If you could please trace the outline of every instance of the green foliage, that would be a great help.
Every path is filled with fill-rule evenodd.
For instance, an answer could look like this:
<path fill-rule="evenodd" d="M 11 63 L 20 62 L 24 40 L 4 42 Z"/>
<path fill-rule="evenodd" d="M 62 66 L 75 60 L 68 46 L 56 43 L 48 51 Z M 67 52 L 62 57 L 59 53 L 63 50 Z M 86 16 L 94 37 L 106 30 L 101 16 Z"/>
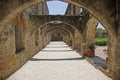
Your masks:
<path fill-rule="evenodd" d="M 107 33 L 107 31 L 106 30 L 101 28 L 97 28 L 96 32 Z"/>
<path fill-rule="evenodd" d="M 67 40 L 65 41 L 68 45 L 72 45 L 72 40 Z"/>
<path fill-rule="evenodd" d="M 96 34 L 96 38 L 102 38 L 103 37 L 103 33 L 107 33 L 107 31 L 106 30 L 101 28 L 97 28 L 96 31 L 95 36 Z"/>
<path fill-rule="evenodd" d="M 92 51 L 94 51 L 95 47 L 95 46 L 93 43 L 87 47 Z"/>
<path fill-rule="evenodd" d="M 95 44 L 99 46 L 106 46 L 107 44 L 107 39 L 105 38 L 96 38 L 95 40 Z"/>

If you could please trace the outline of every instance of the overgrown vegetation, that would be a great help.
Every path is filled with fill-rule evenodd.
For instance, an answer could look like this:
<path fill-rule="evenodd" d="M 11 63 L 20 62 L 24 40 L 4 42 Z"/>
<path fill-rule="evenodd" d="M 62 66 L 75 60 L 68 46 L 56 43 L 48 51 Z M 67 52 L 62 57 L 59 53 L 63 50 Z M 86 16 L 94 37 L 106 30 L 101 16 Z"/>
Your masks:
<path fill-rule="evenodd" d="M 107 44 L 107 38 L 96 38 L 95 40 L 95 44 L 99 46 L 106 46 Z"/>
<path fill-rule="evenodd" d="M 94 37 L 99 38 L 106 38 L 107 36 L 107 31 L 106 30 L 101 28 L 97 28 L 96 31 L 95 35 L 97 35 Z M 105 36 L 105 34 L 106 34 L 106 35 Z"/>

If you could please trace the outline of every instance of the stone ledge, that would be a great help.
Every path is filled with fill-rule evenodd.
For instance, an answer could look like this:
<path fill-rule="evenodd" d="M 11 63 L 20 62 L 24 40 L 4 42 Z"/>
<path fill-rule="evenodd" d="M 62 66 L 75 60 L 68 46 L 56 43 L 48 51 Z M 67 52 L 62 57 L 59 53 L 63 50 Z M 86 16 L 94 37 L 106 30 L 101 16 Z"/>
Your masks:
<path fill-rule="evenodd" d="M 86 60 L 90 63 L 97 69 L 98 69 L 104 73 L 105 75 L 109 76 L 109 72 L 108 74 L 109 71 L 108 70 L 103 68 L 100 66 L 96 65 L 96 63 L 88 58 L 89 57 L 85 57 Z"/>

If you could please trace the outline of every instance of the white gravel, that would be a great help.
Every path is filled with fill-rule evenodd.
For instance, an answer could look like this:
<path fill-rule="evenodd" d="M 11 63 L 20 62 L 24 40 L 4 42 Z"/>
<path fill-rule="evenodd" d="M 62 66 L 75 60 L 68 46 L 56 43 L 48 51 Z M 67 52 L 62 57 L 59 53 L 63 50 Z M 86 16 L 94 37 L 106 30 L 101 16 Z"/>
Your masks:
<path fill-rule="evenodd" d="M 95 56 L 97 56 L 101 57 L 101 58 L 106 60 L 107 54 L 104 54 L 106 53 L 102 51 L 105 49 L 107 49 L 107 46 L 96 46 L 95 52 Z"/>
<path fill-rule="evenodd" d="M 8 78 L 7 80 L 112 80 L 109 78 L 100 71 L 95 68 L 88 62 L 84 59 L 77 53 L 74 51 L 63 42 L 51 42 L 50 44 L 45 47 L 47 48 L 45 48 L 28 61 L 25 65 Z"/>

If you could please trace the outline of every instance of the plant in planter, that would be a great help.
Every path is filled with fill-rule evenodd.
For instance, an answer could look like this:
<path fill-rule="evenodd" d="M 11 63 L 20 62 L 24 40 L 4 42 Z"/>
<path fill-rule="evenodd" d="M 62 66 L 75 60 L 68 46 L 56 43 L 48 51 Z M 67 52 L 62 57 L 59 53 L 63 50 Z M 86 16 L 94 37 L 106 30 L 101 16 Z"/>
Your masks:
<path fill-rule="evenodd" d="M 87 56 L 92 57 L 96 56 L 95 55 L 95 51 L 94 53 L 95 47 L 95 45 L 93 43 L 88 46 L 89 50 L 87 52 Z"/>

